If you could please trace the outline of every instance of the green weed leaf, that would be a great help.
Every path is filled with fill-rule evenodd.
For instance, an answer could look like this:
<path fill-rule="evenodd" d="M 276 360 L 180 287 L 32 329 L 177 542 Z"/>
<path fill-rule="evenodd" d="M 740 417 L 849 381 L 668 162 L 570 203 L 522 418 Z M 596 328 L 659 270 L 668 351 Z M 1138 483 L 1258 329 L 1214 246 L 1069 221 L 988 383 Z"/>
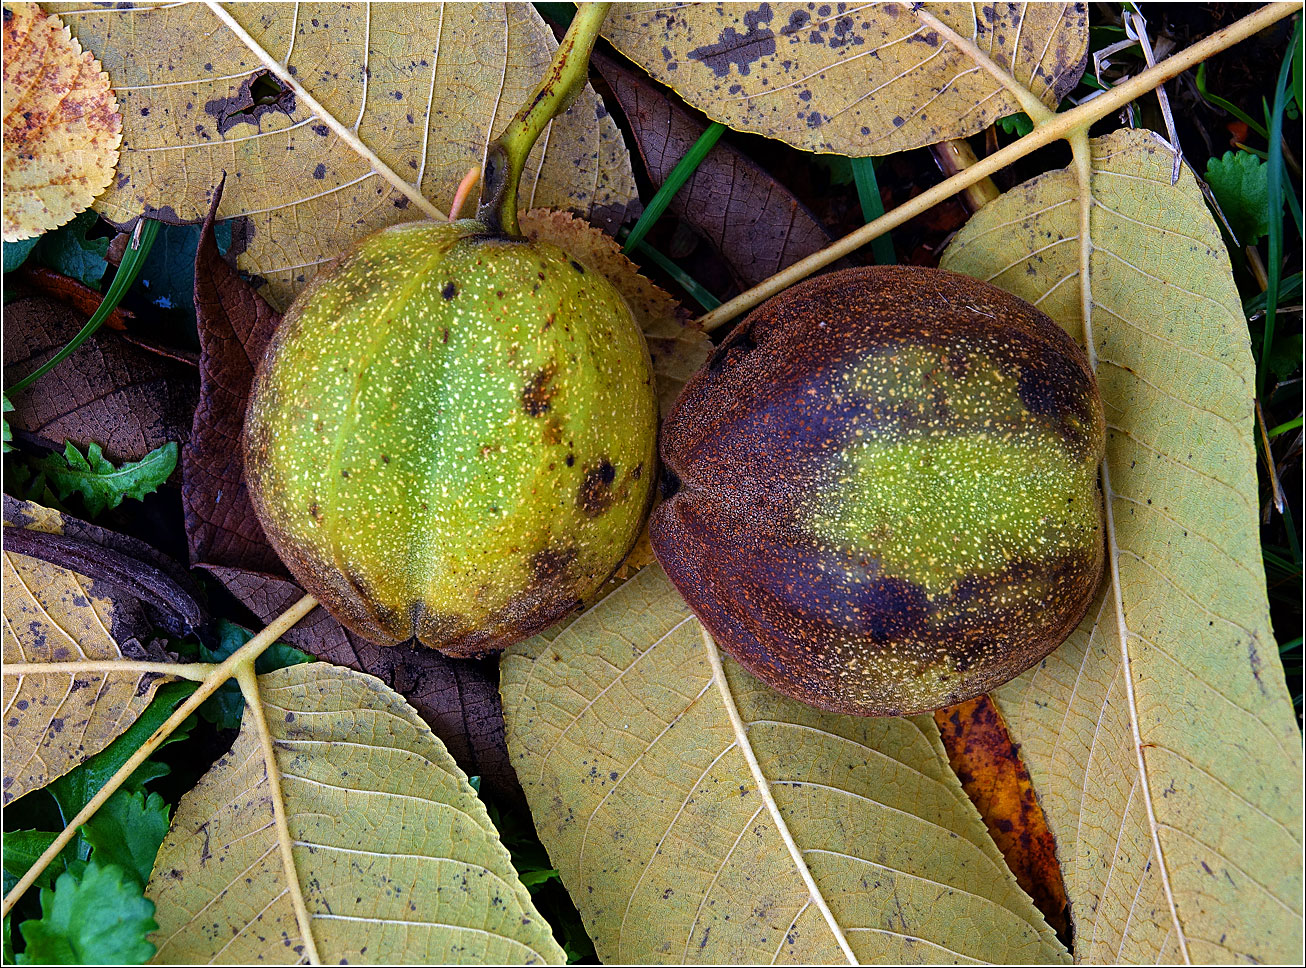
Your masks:
<path fill-rule="evenodd" d="M 143 964 L 155 953 L 155 946 L 147 940 L 147 935 L 158 927 L 153 917 L 155 905 L 143 896 L 142 888 L 118 865 L 102 865 L 92 861 L 80 877 L 68 872 L 60 875 L 53 890 L 41 890 L 42 918 L 23 922 L 19 927 L 26 942 L 26 950 L 17 956 L 17 964 Z"/>
<path fill-rule="evenodd" d="M 2 857 L 5 894 L 25 874 L 32 865 L 53 842 L 58 834 L 52 831 L 24 830 L 4 831 L 4 845 Z M 35 881 L 37 887 L 52 888 L 56 876 L 64 871 L 76 857 L 75 846 L 71 843 Z"/>
<path fill-rule="evenodd" d="M 25 261 L 42 237 L 38 236 L 17 242 L 3 242 L 3 273 L 7 274 L 19 268 Z"/>
<path fill-rule="evenodd" d="M 99 216 L 93 211 L 86 211 L 56 231 L 40 236 L 33 260 L 98 291 L 108 266 L 106 258 L 109 242 L 108 238 L 87 239 L 87 235 L 99 223 Z"/>
<path fill-rule="evenodd" d="M 179 450 L 176 442 L 169 442 L 151 452 L 139 461 L 115 465 L 105 458 L 99 445 L 91 442 L 84 456 L 71 442 L 67 442 L 62 456 L 54 455 L 36 461 L 37 468 L 60 499 L 65 500 L 75 493 L 81 496 L 88 513 L 92 517 L 117 506 L 127 497 L 141 499 L 153 492 L 167 479 L 176 466 Z"/>
<path fill-rule="evenodd" d="M 198 714 L 221 729 L 239 729 L 244 709 L 244 698 L 235 680 L 224 683 L 198 710 Z M 212 649 L 200 644 L 196 650 L 196 661 L 220 663 L 249 641 L 254 633 L 232 622 L 222 620 L 217 623 L 219 645 Z M 316 661 L 315 657 L 282 643 L 274 643 L 255 662 L 256 673 L 263 674 L 297 664 Z"/>
<path fill-rule="evenodd" d="M 137 880 L 142 890 L 148 881 L 159 848 L 169 828 L 170 814 L 169 806 L 159 794 L 118 790 L 83 828 L 83 835 L 92 847 L 95 862 L 116 864 Z"/>
<path fill-rule="evenodd" d="M 1229 151 L 1221 158 L 1211 158 L 1208 163 L 1205 176 L 1240 244 L 1254 245 L 1269 232 L 1269 216 L 1268 166 L 1258 158 L 1246 152 Z"/>
<path fill-rule="evenodd" d="M 12 444 L 12 431 L 6 417 L 3 421 L 3 452 L 7 453 L 16 449 Z M 5 394 L 2 398 L 2 403 L 3 413 L 10 413 L 16 408 Z"/>

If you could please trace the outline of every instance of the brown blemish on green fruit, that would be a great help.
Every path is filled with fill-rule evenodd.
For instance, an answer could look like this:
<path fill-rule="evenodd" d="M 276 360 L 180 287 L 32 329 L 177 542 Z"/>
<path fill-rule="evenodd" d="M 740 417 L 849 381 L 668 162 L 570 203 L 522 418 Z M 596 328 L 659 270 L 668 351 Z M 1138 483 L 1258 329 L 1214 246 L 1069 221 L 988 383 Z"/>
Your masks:
<path fill-rule="evenodd" d="M 536 371 L 523 388 L 522 395 L 522 406 L 526 413 L 533 417 L 541 416 L 547 412 L 556 389 L 550 385 L 557 371 L 557 363 L 551 362 Z"/>
<path fill-rule="evenodd" d="M 751 314 L 691 380 L 662 428 L 665 499 L 650 525 L 656 557 L 721 646 L 779 691 L 826 709 L 865 714 L 910 714 L 936 708 L 992 689 L 1043 657 L 1072 631 L 1093 596 L 1102 566 L 1102 523 L 1095 473 L 1103 451 L 1104 419 L 1087 360 L 1073 341 L 1037 310 L 992 286 L 943 271 L 889 267 L 831 273 L 791 289 Z"/>
<path fill-rule="evenodd" d="M 616 478 L 616 469 L 606 457 L 585 471 L 577 496 L 577 504 L 588 517 L 597 517 L 607 511 L 618 497 L 614 492 L 612 486 Z"/>

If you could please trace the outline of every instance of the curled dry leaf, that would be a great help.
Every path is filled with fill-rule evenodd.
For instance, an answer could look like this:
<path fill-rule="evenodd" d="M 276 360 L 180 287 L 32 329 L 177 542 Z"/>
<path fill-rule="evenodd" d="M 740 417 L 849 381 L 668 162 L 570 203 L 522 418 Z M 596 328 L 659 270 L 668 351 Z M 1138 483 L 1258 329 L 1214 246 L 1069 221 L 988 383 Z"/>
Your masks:
<path fill-rule="evenodd" d="M 1018 101 L 988 72 L 916 15 L 917 3 L 823 4 L 762 2 L 758 4 L 622 3 L 606 21 L 604 35 L 627 56 L 709 116 L 737 129 L 777 138 L 805 150 L 855 156 L 884 155 L 972 134 L 1020 108 Z M 1052 108 L 1076 84 L 1086 64 L 1088 25 L 1086 5 L 1075 3 L 999 4 L 940 3 L 920 5 L 964 37 Z"/>
<path fill-rule="evenodd" d="M 1055 843 L 1048 828 L 1029 775 L 992 699 L 985 695 L 933 713 L 952 768 L 983 819 L 1022 889 L 1029 895 L 1059 937 L 1068 937 L 1067 899 Z"/>
<path fill-rule="evenodd" d="M 1036 304 L 1085 343 L 1097 373 L 1107 418 L 1107 457 L 1101 474 L 1108 518 L 1108 580 L 1077 632 L 1051 656 L 994 695 L 1032 776 L 1062 859 L 1079 957 L 1086 961 L 1295 961 L 1302 947 L 1302 747 L 1271 630 L 1259 544 L 1256 456 L 1252 428 L 1255 375 L 1246 326 L 1221 236 L 1187 167 L 1172 186 L 1173 153 L 1149 131 L 1124 130 L 1093 140 L 1082 183 L 1073 168 L 1040 176 L 1011 190 L 978 212 L 944 255 L 944 267 L 986 279 Z M 1088 205 L 1088 239 L 1080 238 L 1081 203 Z"/>
<path fill-rule="evenodd" d="M 3 663 L 36 663 L 39 671 L 3 675 L 5 755 L 2 797 L 5 804 L 56 779 L 109 744 L 140 716 L 163 678 L 128 669 L 117 672 L 64 672 L 59 665 L 84 661 L 151 658 L 147 644 L 153 623 L 141 603 L 116 586 L 86 577 L 68 569 L 6 550 L 3 554 Z M 64 517 L 43 506 L 4 498 L 5 524 L 61 535 Z"/>
<path fill-rule="evenodd" d="M 784 186 L 743 153 L 726 143 L 718 143 L 705 157 L 670 203 L 668 211 L 703 234 L 716 248 L 744 288 L 759 283 L 780 270 L 828 245 L 832 238 L 808 208 Z M 642 74 L 597 51 L 592 60 L 622 107 L 651 181 L 659 187 L 707 127 L 704 123 Z"/>
<path fill-rule="evenodd" d="M 111 182 L 122 138 L 122 118 L 108 76 L 90 51 L 84 49 L 61 21 L 31 2 L 12 2 L 3 6 L 3 240 L 13 242 L 34 237 L 65 223 L 87 208 Z"/>
<path fill-rule="evenodd" d="M 534 210 L 520 216 L 521 231 L 531 240 L 542 239 L 560 246 L 579 261 L 608 279 L 622 294 L 645 335 L 652 359 L 661 410 L 666 413 L 689 377 L 704 363 L 711 352 L 712 345 L 705 331 L 691 322 L 689 314 L 668 294 L 639 273 L 638 267 L 625 256 L 615 239 L 565 212 Z"/>
<path fill-rule="evenodd" d="M 782 963 L 964 961 L 1065 962 L 1069 957 L 1015 881 L 951 770 L 931 718 L 863 718 L 822 713 L 773 693 L 716 650 L 662 571 L 654 566 L 640 572 L 551 640 L 538 637 L 508 650 L 500 670 L 510 749 L 541 839 L 576 902 L 601 959 L 607 962 Z"/>
<path fill-rule="evenodd" d="M 11 398 L 16 409 L 7 416 L 13 428 L 31 434 L 57 449 L 68 439 L 84 450 L 92 442 L 100 443 L 106 455 L 116 462 L 140 460 L 163 443 L 188 439 L 197 393 L 195 369 L 134 346 L 115 333 L 101 330 L 92 336 L 68 360 Z M 45 295 L 20 295 L 4 307 L 4 379 L 7 384 L 26 376 L 66 344 L 87 322 L 82 313 Z"/>
<path fill-rule="evenodd" d="M 208 189 L 229 173 L 222 217 L 248 215 L 253 238 L 237 265 L 267 281 L 264 295 L 280 310 L 320 267 L 370 231 L 448 206 L 465 171 L 482 163 L 488 143 L 532 90 L 557 44 L 530 4 L 439 3 L 343 5 L 315 11 L 278 5 L 228 4 L 226 10 L 285 77 L 276 77 L 263 58 L 202 4 L 101 6 L 53 3 L 84 43 L 103 52 L 106 67 L 120 82 L 125 122 L 120 177 L 96 209 L 123 224 L 145 210 L 169 221 L 197 221 L 208 209 Z M 620 223 L 637 191 L 619 131 L 592 90 L 586 88 L 566 114 L 551 123 L 530 157 L 522 181 L 521 206 L 569 209 L 610 228 Z M 375 153 L 375 162 L 358 151 L 363 144 Z M 321 113 L 305 102 L 304 93 L 318 101 Z"/>
<path fill-rule="evenodd" d="M 187 571 L 170 558 L 143 541 L 81 520 L 72 516 L 51 511 L 48 517 L 30 527 L 6 526 L 4 532 L 5 549 L 72 570 L 85 577 L 115 586 L 150 609 L 149 615 L 154 624 L 173 634 L 184 635 L 209 621 L 203 595 Z M 6 519 L 20 513 L 25 503 L 4 495 Z"/>
<path fill-rule="evenodd" d="M 157 902 L 156 961 L 163 963 L 285 961 L 309 959 L 316 963 L 565 963 L 565 956 L 530 900 L 482 804 L 444 747 L 403 698 L 372 677 L 318 662 L 290 667 L 258 677 L 258 707 L 248 705 L 234 746 L 181 801 L 171 831 L 160 850 L 146 894 Z"/>

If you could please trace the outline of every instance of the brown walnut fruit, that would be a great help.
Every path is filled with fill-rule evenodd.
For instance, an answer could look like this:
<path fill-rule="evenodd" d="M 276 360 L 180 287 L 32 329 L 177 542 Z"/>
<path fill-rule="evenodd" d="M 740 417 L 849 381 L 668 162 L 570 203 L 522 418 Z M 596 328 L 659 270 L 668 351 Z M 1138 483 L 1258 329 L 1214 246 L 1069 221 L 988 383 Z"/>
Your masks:
<path fill-rule="evenodd" d="M 775 690 L 822 709 L 866 715 L 915 714 L 963 701 L 1006 682 L 1053 651 L 1079 623 L 1095 593 L 1103 567 L 1103 524 L 1096 472 L 1104 450 L 1104 415 L 1089 362 L 1076 342 L 1037 309 L 992 285 L 942 270 L 880 266 L 829 273 L 789 289 L 749 314 L 687 385 L 661 430 L 664 501 L 654 513 L 650 537 L 659 562 L 720 646 Z"/>

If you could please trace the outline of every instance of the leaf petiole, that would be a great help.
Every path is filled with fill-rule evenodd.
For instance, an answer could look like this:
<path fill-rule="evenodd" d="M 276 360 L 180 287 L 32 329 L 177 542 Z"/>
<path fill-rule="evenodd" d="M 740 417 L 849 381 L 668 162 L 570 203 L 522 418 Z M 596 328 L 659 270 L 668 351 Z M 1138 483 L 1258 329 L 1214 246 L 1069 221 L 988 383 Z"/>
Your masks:
<path fill-rule="evenodd" d="M 279 615 L 251 640 L 214 669 L 205 680 L 110 778 L 69 823 L 5 897 L 1 914 L 6 916 L 40 875 L 108 799 L 135 771 L 196 709 L 226 681 L 239 675 L 241 670 L 247 668 L 252 676 L 255 659 L 290 628 L 316 607 L 318 602 L 312 595 L 306 595 Z"/>

